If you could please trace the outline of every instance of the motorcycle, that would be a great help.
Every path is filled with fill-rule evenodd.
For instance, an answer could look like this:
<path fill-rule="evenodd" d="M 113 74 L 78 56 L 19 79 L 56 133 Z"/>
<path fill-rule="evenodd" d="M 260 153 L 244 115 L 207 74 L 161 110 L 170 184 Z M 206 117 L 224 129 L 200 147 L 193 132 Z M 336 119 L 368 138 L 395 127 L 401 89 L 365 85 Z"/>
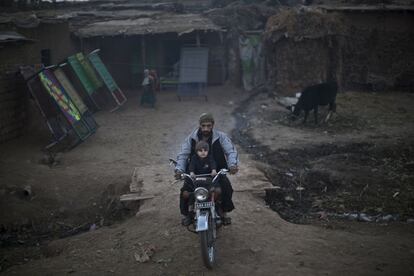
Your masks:
<path fill-rule="evenodd" d="M 190 202 L 190 211 L 193 215 L 193 226 L 194 230 L 190 229 L 191 225 L 187 229 L 190 231 L 198 234 L 200 239 L 201 254 L 204 263 L 207 268 L 212 269 L 216 261 L 216 250 L 215 243 L 217 236 L 217 230 L 222 224 L 221 218 L 217 212 L 216 205 L 216 189 L 220 175 L 225 175 L 228 171 L 227 169 L 223 169 L 218 172 L 216 176 L 212 177 L 211 174 L 196 175 L 192 177 L 191 175 L 185 173 L 181 174 L 181 180 L 187 181 L 193 185 L 193 192 L 191 197 L 194 202 Z M 175 160 L 170 160 L 171 164 L 176 164 Z"/>

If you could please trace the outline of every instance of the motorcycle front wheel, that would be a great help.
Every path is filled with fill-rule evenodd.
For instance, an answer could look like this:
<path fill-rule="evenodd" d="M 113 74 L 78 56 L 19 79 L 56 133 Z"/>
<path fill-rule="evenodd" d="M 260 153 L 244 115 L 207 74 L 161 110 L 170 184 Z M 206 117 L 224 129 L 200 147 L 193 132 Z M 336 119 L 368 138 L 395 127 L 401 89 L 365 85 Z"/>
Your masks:
<path fill-rule="evenodd" d="M 211 217 L 210 217 L 208 225 L 208 230 L 200 232 L 199 231 L 200 240 L 201 250 L 203 261 L 206 267 L 210 269 L 212 269 L 215 263 L 216 259 L 216 253 L 214 237 L 213 232 L 214 231 L 213 227 L 214 227 L 213 223 L 211 223 Z"/>

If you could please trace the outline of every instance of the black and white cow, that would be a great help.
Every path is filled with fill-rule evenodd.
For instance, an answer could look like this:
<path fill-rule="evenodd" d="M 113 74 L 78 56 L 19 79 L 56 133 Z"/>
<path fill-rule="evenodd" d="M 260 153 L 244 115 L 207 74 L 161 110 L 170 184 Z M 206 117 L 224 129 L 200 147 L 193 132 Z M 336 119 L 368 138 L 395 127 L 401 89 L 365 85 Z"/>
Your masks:
<path fill-rule="evenodd" d="M 336 97 L 338 88 L 336 82 L 327 82 L 325 83 L 317 84 L 305 88 L 302 92 L 297 103 L 293 106 L 292 110 L 295 117 L 299 116 L 302 110 L 306 111 L 303 122 L 305 124 L 310 110 L 314 110 L 315 125 L 318 123 L 318 106 L 323 106 L 329 104 L 329 112 L 327 116 L 325 121 L 328 121 L 332 113 L 336 111 Z"/>

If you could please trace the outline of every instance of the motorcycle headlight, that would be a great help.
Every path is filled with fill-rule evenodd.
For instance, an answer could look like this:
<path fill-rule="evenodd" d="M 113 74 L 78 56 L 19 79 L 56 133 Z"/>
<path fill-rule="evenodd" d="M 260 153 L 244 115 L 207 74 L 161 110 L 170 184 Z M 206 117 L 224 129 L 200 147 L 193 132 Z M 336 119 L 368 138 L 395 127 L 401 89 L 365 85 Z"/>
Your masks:
<path fill-rule="evenodd" d="M 196 188 L 194 192 L 195 198 L 199 201 L 203 201 L 207 200 L 208 196 L 208 190 L 202 187 L 198 187 L 200 188 Z"/>

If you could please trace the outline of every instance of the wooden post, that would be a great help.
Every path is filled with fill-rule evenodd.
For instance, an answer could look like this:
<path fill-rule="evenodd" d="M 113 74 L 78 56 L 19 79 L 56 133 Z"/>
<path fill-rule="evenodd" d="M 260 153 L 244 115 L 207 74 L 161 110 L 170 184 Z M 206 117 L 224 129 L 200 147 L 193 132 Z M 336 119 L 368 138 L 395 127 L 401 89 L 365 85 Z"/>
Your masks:
<path fill-rule="evenodd" d="M 143 67 L 145 70 L 147 65 L 146 62 L 146 46 L 145 37 L 143 34 L 141 41 L 141 45 L 142 61 Z"/>
<path fill-rule="evenodd" d="M 84 52 L 84 42 L 82 37 L 80 37 L 80 44 L 81 52 Z"/>
<path fill-rule="evenodd" d="M 197 30 L 196 35 L 196 43 L 197 47 L 200 47 L 201 45 L 199 32 Z"/>

